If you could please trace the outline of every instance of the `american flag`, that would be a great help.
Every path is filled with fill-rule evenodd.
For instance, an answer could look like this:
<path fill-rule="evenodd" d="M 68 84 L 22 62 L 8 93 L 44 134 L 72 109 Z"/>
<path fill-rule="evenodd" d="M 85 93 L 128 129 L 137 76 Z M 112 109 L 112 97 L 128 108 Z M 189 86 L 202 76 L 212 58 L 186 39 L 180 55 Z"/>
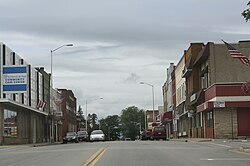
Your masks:
<path fill-rule="evenodd" d="M 57 105 L 59 105 L 63 102 L 64 98 L 65 97 L 58 99 L 54 99 L 54 103 Z"/>
<path fill-rule="evenodd" d="M 227 47 L 230 54 L 233 58 L 237 58 L 244 64 L 248 66 L 250 66 L 250 62 L 249 58 L 245 56 L 231 45 L 226 42 L 222 40 Z"/>
<path fill-rule="evenodd" d="M 43 100 L 39 100 L 36 107 L 37 109 L 42 108 L 43 110 L 44 106 L 45 108 L 46 102 L 41 101 Z"/>

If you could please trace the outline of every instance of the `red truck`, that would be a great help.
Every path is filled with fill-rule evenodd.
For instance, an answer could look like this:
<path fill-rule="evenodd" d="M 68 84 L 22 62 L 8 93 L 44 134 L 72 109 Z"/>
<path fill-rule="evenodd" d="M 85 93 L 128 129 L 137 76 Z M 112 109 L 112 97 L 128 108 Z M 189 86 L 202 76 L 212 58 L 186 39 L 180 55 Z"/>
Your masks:
<path fill-rule="evenodd" d="M 166 140 L 166 130 L 165 126 L 156 126 L 154 127 L 153 127 L 150 138 L 152 140 L 157 140 L 161 139 Z"/>

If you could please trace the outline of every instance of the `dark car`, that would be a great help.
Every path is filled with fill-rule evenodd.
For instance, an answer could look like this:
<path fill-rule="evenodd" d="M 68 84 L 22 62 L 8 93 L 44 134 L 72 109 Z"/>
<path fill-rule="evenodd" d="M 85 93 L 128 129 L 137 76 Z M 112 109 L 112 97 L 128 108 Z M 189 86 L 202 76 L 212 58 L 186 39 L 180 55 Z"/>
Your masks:
<path fill-rule="evenodd" d="M 166 140 L 166 128 L 163 126 L 155 126 L 154 128 L 153 126 L 152 132 L 150 138 L 152 140 L 157 140 L 161 139 Z"/>
<path fill-rule="evenodd" d="M 89 140 L 89 136 L 87 132 L 85 131 L 79 131 L 77 132 L 78 140 L 81 141 L 88 141 Z"/>
<path fill-rule="evenodd" d="M 78 143 L 79 141 L 78 142 L 78 137 L 76 132 L 67 132 L 65 137 L 63 137 L 63 143 L 73 142 Z"/>

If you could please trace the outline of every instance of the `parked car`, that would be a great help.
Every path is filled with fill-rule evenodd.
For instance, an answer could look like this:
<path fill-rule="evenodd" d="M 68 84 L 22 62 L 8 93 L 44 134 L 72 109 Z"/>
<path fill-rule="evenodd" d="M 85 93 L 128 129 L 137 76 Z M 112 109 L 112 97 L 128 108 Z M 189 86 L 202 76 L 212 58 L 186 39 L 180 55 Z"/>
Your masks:
<path fill-rule="evenodd" d="M 155 126 L 154 128 L 153 126 L 152 132 L 150 138 L 152 140 L 157 140 L 161 139 L 166 140 L 166 130 L 165 126 Z"/>
<path fill-rule="evenodd" d="M 145 139 L 148 140 L 150 139 L 152 133 L 152 129 L 148 129 L 146 132 L 146 134 Z"/>
<path fill-rule="evenodd" d="M 73 142 L 78 143 L 79 141 L 78 142 L 78 137 L 76 132 L 67 132 L 65 137 L 63 137 L 63 143 Z"/>
<path fill-rule="evenodd" d="M 93 130 L 91 133 L 89 140 L 92 142 L 95 141 L 105 141 L 105 136 L 102 130 Z"/>
<path fill-rule="evenodd" d="M 146 136 L 147 132 L 146 130 L 142 130 L 140 133 L 140 139 L 143 140 L 147 140 L 147 134 Z"/>
<path fill-rule="evenodd" d="M 87 132 L 85 131 L 78 131 L 77 134 L 78 137 L 78 141 L 88 141 L 89 140 L 89 136 Z"/>

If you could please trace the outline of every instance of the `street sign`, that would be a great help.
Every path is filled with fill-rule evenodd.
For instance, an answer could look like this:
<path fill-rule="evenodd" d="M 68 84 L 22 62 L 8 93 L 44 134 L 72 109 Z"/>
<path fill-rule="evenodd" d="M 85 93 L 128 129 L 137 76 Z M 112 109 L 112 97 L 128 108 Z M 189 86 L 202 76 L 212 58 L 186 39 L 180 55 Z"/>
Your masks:
<path fill-rule="evenodd" d="M 223 101 L 215 101 L 213 102 L 214 108 L 224 108 L 225 106 L 225 102 Z"/>

